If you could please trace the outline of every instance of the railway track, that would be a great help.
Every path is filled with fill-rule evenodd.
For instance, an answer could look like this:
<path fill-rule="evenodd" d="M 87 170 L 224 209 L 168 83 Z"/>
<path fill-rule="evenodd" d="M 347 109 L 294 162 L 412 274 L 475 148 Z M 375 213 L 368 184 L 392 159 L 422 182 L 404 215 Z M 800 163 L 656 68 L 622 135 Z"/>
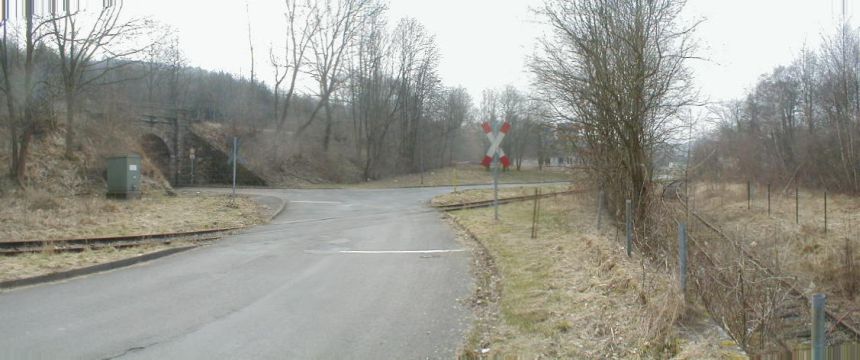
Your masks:
<path fill-rule="evenodd" d="M 50 240 L 36 240 L 8 241 L 0 242 L 0 255 L 12 255 L 47 251 L 66 252 L 75 252 L 87 249 L 96 249 L 110 247 L 118 248 L 157 243 L 168 243 L 179 240 L 198 242 L 213 241 L 221 238 L 220 233 L 242 229 L 242 226 L 225 228 L 169 233 L 137 235 L 83 238 Z"/>
<path fill-rule="evenodd" d="M 791 280 L 779 274 L 762 261 L 757 255 L 751 252 L 737 240 L 727 235 L 715 225 L 700 214 L 688 208 L 684 200 L 683 181 L 674 181 L 664 188 L 662 201 L 667 205 L 666 199 L 675 199 L 681 205 L 678 209 L 689 215 L 688 221 L 694 221 L 698 224 L 688 224 L 688 238 L 691 243 L 696 243 L 702 235 L 701 228 L 717 237 L 715 240 L 730 244 L 746 263 L 751 264 L 757 271 L 776 282 L 789 294 L 796 299 L 785 307 L 778 316 L 796 328 L 785 332 L 804 339 L 809 337 L 809 327 L 806 321 L 808 317 L 810 300 L 808 295 L 797 287 Z M 830 325 L 828 333 L 833 339 L 860 341 L 860 328 L 855 324 L 851 323 L 847 314 L 840 314 L 829 309 L 825 309 L 827 321 Z M 712 266 L 718 266 L 719 262 L 705 251 L 700 251 L 703 260 Z M 676 223 L 680 223 L 679 216 L 672 218 Z M 692 231 L 697 225 L 702 227 L 697 231 Z M 705 244 L 695 244 L 701 248 L 705 248 Z"/>
<path fill-rule="evenodd" d="M 544 194 L 520 196 L 503 198 L 498 199 L 498 204 L 504 204 L 532 200 L 539 198 L 547 198 L 562 195 L 581 193 L 587 192 L 591 190 L 569 190 L 565 191 L 553 192 Z M 453 204 L 431 205 L 433 207 L 445 211 L 452 211 L 477 208 L 490 207 L 494 205 L 494 200 L 490 199 L 491 200 L 484 200 L 460 203 Z"/>
<path fill-rule="evenodd" d="M 62 252 L 76 252 L 88 249 L 96 249 L 110 247 L 119 248 L 137 246 L 156 243 L 168 243 L 178 240 L 197 242 L 213 241 L 219 239 L 221 233 L 243 229 L 241 227 L 222 228 L 196 231 L 122 236 L 65 239 L 45 240 L 0 241 L 0 256 L 49 251 Z M 493 200 L 486 200 L 453 204 L 437 205 L 432 207 L 445 211 L 450 211 L 475 208 L 488 207 L 493 205 Z M 503 198 L 499 199 L 499 204 L 504 204 L 521 201 L 533 200 L 537 198 L 545 198 L 568 194 L 585 192 L 585 190 L 571 190 L 537 195 L 532 195 Z"/>

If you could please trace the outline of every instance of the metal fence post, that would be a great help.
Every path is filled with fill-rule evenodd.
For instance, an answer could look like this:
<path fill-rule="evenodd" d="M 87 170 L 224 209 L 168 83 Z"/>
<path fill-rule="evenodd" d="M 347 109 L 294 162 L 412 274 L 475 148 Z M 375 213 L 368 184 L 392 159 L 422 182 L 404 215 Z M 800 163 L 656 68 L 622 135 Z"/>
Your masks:
<path fill-rule="evenodd" d="M 597 218 L 597 229 L 600 230 L 602 222 L 602 217 L 604 197 L 604 192 L 601 190 L 598 195 L 598 199 Z"/>
<path fill-rule="evenodd" d="M 683 295 L 686 293 L 687 271 L 687 258 L 688 254 L 687 247 L 687 234 L 686 223 L 679 223 L 679 271 L 680 287 Z"/>
<path fill-rule="evenodd" d="M 815 293 L 812 298 L 812 360 L 823 360 L 825 355 L 825 344 L 826 340 L 825 325 L 825 313 L 826 295 L 821 293 Z"/>
<path fill-rule="evenodd" d="M 824 193 L 824 233 L 827 234 L 828 230 L 828 225 L 827 206 L 827 190 L 825 190 Z"/>
<path fill-rule="evenodd" d="M 537 238 L 537 229 L 539 202 L 540 192 L 537 187 L 534 192 L 533 216 L 533 221 L 531 234 L 531 238 L 533 239 Z"/>
<path fill-rule="evenodd" d="M 796 186 L 795 197 L 795 206 L 796 224 L 800 225 L 799 224 L 799 187 Z"/>
<path fill-rule="evenodd" d="M 748 210 L 751 210 L 751 181 L 748 181 L 747 191 L 748 205 Z"/>
<path fill-rule="evenodd" d="M 633 230 L 632 207 L 632 201 L 628 198 L 625 203 L 626 205 L 626 248 L 628 257 L 632 257 L 632 248 Z"/>
<path fill-rule="evenodd" d="M 769 182 L 767 185 L 767 208 L 768 216 L 772 215 L 771 214 L 771 185 Z"/>
<path fill-rule="evenodd" d="M 456 194 L 457 190 L 457 182 L 456 165 L 454 165 L 454 167 L 452 169 L 452 180 L 453 190 Z"/>

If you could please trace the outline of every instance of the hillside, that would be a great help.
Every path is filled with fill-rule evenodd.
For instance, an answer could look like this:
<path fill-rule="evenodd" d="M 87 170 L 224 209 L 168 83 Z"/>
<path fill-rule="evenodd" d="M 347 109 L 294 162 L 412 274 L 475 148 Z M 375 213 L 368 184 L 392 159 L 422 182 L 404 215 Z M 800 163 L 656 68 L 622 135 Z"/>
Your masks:
<path fill-rule="evenodd" d="M 72 159 L 64 157 L 65 137 L 65 128 L 61 123 L 33 137 L 26 169 L 25 182 L 22 189 L 17 189 L 9 178 L 9 169 L 10 157 L 8 152 L 9 146 L 5 141 L 1 143 L 3 151 L 0 151 L 0 161 L 4 166 L 0 167 L 0 196 L 11 195 L 21 192 L 41 192 L 58 196 L 100 195 L 106 191 L 106 158 L 113 155 L 134 153 L 141 155 L 142 167 L 141 192 L 145 195 L 172 191 L 170 185 L 132 135 L 115 126 L 106 126 L 100 122 L 86 122 L 81 124 L 78 133 L 79 148 Z M 4 140 L 8 139 L 8 134 L 5 130 L 0 130 L 0 135 Z"/>
<path fill-rule="evenodd" d="M 334 151 L 327 154 L 316 151 L 300 152 L 296 145 L 290 144 L 292 134 L 278 135 L 271 129 L 258 129 L 242 127 L 231 127 L 221 123 L 209 122 L 199 122 L 192 125 L 192 132 L 208 144 L 226 154 L 230 152 L 230 146 L 226 140 L 234 135 L 240 138 L 240 164 L 272 186 L 301 187 L 314 184 L 351 183 L 360 182 L 360 170 L 356 164 Z"/>

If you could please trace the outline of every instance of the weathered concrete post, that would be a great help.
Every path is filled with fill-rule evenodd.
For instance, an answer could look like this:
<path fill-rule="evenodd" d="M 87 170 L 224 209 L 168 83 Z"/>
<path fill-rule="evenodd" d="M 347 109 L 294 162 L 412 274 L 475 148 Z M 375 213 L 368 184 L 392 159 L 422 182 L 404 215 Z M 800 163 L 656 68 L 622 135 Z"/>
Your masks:
<path fill-rule="evenodd" d="M 600 230 L 602 222 L 602 217 L 604 202 L 604 192 L 602 189 L 598 194 L 598 198 L 597 217 L 597 229 Z"/>
<path fill-rule="evenodd" d="M 825 352 L 826 333 L 825 332 L 825 313 L 826 295 L 821 293 L 815 293 L 812 298 L 812 360 L 824 360 Z"/>
<path fill-rule="evenodd" d="M 626 205 L 626 248 L 628 257 L 632 257 L 633 228 L 632 207 L 632 201 L 628 198 L 625 203 Z"/>
<path fill-rule="evenodd" d="M 687 234 L 686 223 L 679 223 L 679 270 L 680 288 L 683 294 L 687 293 L 686 292 L 687 272 Z"/>

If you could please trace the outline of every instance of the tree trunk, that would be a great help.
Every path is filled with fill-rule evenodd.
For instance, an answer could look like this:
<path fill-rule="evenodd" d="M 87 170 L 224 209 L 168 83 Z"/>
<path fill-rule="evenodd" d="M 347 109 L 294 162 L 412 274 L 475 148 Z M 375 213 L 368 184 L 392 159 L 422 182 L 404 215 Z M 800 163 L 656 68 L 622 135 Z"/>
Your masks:
<path fill-rule="evenodd" d="M 363 181 L 369 181 L 372 177 L 371 173 L 371 169 L 373 165 L 372 144 L 368 138 L 366 149 L 367 154 L 363 171 Z"/>
<path fill-rule="evenodd" d="M 16 183 L 20 186 L 24 186 L 26 171 L 26 164 L 29 151 L 29 147 L 34 130 L 33 124 L 29 124 L 21 136 L 15 172 L 14 171 Z"/>
<path fill-rule="evenodd" d="M 327 100 L 324 105 L 325 111 L 326 122 L 324 134 L 323 145 L 323 151 L 328 152 L 330 144 L 332 124 L 332 120 L 331 107 Z"/>
<path fill-rule="evenodd" d="M 9 129 L 10 138 L 11 150 L 10 175 L 13 179 L 17 179 L 18 147 L 19 149 L 18 142 L 17 131 L 17 127 L 13 119 L 15 118 L 10 118 Z"/>
<path fill-rule="evenodd" d="M 74 150 L 74 141 L 75 137 L 74 132 L 75 99 L 72 93 L 74 90 L 67 89 L 66 102 L 66 123 L 65 146 L 65 156 L 68 160 L 72 158 Z"/>
<path fill-rule="evenodd" d="M 294 135 L 297 138 L 304 133 L 304 132 L 313 122 L 316 118 L 319 112 L 323 107 L 328 105 L 328 95 L 324 95 L 320 100 L 320 103 L 317 104 L 306 122 L 300 126 L 299 126 Z"/>

